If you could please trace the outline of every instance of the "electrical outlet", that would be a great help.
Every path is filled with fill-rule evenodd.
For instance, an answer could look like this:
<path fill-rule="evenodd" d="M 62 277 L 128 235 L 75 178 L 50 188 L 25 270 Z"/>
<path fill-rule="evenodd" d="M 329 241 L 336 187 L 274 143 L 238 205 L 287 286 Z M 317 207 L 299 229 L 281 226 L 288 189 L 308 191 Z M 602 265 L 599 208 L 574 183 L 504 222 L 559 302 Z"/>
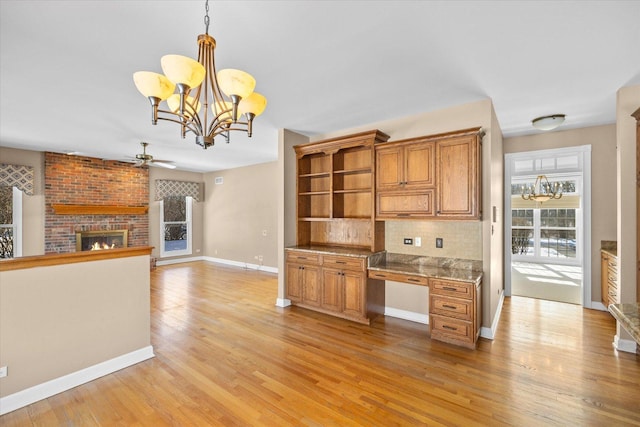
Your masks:
<path fill-rule="evenodd" d="M 413 239 L 411 238 L 404 238 L 404 244 L 407 245 L 412 245 L 413 243 Z"/>
<path fill-rule="evenodd" d="M 421 237 L 415 237 L 414 239 L 414 243 L 416 247 L 421 247 Z"/>
<path fill-rule="evenodd" d="M 436 238 L 436 248 L 443 248 L 443 238 Z"/>
<path fill-rule="evenodd" d="M 259 255 L 258 258 L 259 262 L 262 263 L 263 261 L 263 255 Z"/>
<path fill-rule="evenodd" d="M 267 235 L 267 230 L 265 229 L 263 230 L 262 231 L 262 236 L 266 237 Z"/>
<path fill-rule="evenodd" d="M 0 378 L 6 377 L 8 374 L 8 367 L 6 366 L 2 366 L 4 367 L 0 367 Z"/>

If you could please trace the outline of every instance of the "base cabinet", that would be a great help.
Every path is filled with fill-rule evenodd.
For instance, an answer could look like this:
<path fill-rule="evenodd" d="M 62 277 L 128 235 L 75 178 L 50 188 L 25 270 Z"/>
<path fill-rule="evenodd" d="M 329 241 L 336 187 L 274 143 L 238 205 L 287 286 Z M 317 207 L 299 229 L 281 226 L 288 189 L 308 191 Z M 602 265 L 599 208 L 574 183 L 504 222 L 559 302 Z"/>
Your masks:
<path fill-rule="evenodd" d="M 300 264 L 300 257 L 308 256 L 301 251 L 288 251 L 286 270 L 287 297 L 295 305 L 362 323 L 369 324 L 372 317 L 379 313 L 380 308 L 384 308 L 384 286 L 372 279 L 367 278 L 366 257 L 361 257 L 330 255 L 318 255 L 318 265 Z"/>
<path fill-rule="evenodd" d="M 477 284 L 467 282 L 451 281 L 436 279 L 429 279 L 430 304 L 429 309 L 431 338 L 442 341 L 474 349 L 480 334 L 481 318 L 481 281 Z"/>
<path fill-rule="evenodd" d="M 611 304 L 619 304 L 617 278 L 618 274 L 617 261 L 617 257 L 605 251 L 601 251 L 601 288 L 602 302 L 606 308 Z"/>

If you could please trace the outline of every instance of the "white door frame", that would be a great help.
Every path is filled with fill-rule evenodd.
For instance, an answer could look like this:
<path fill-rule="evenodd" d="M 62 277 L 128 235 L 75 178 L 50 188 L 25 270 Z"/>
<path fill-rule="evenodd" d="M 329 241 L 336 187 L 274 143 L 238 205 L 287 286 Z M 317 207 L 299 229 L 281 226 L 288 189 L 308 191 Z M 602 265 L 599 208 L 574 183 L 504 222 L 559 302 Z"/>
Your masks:
<path fill-rule="evenodd" d="M 512 222 L 511 211 L 511 180 L 515 174 L 513 170 L 513 161 L 518 160 L 535 159 L 566 156 L 577 153 L 581 159 L 579 168 L 570 171 L 582 173 L 583 192 L 582 196 L 582 256 L 581 263 L 583 272 L 581 305 L 586 308 L 592 308 L 591 285 L 592 281 L 591 268 L 592 263 L 591 244 L 591 145 L 580 146 L 505 154 L 504 193 L 504 211 L 505 215 L 504 226 L 505 269 L 504 273 L 505 287 L 505 296 L 511 296 L 512 287 L 511 280 L 511 265 L 512 261 L 511 244 L 511 226 Z M 567 172 L 566 168 L 548 172 Z"/>

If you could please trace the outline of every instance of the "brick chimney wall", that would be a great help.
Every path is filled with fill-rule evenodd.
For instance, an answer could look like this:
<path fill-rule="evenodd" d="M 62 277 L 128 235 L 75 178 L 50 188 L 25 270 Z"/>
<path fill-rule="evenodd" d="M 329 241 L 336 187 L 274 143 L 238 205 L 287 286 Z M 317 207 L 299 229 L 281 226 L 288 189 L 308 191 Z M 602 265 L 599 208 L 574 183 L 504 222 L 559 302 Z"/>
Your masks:
<path fill-rule="evenodd" d="M 74 156 L 45 152 L 45 253 L 63 253 L 76 252 L 75 232 L 80 231 L 119 230 L 124 229 L 128 230 L 128 247 L 148 246 L 149 238 L 149 223 L 148 214 L 138 215 L 56 215 L 51 205 L 87 205 L 141 207 L 149 207 L 149 178 L 148 169 L 135 167 L 127 163 L 80 156 Z"/>

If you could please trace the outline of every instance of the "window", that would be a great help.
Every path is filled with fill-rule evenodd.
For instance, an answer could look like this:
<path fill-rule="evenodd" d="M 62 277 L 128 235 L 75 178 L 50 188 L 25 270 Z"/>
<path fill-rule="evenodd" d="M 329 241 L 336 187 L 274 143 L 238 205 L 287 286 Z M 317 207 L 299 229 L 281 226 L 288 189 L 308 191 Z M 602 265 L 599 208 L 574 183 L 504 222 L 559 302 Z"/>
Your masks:
<path fill-rule="evenodd" d="M 188 255 L 192 254 L 192 208 L 193 198 L 188 196 L 169 196 L 160 201 L 160 235 L 162 239 L 160 251 L 160 257 L 166 257 Z"/>
<path fill-rule="evenodd" d="M 577 250 L 579 210 L 580 206 L 580 177 L 566 175 L 558 177 L 552 181 L 562 183 L 563 195 L 561 199 L 538 203 L 521 200 L 522 188 L 533 183 L 533 177 L 527 177 L 513 178 L 511 185 L 511 251 L 513 260 L 524 261 L 552 262 L 575 263 L 578 257 Z"/>
<path fill-rule="evenodd" d="M 0 258 L 12 258 L 22 256 L 22 192 L 14 187 L 8 187 L 0 186 Z"/>

